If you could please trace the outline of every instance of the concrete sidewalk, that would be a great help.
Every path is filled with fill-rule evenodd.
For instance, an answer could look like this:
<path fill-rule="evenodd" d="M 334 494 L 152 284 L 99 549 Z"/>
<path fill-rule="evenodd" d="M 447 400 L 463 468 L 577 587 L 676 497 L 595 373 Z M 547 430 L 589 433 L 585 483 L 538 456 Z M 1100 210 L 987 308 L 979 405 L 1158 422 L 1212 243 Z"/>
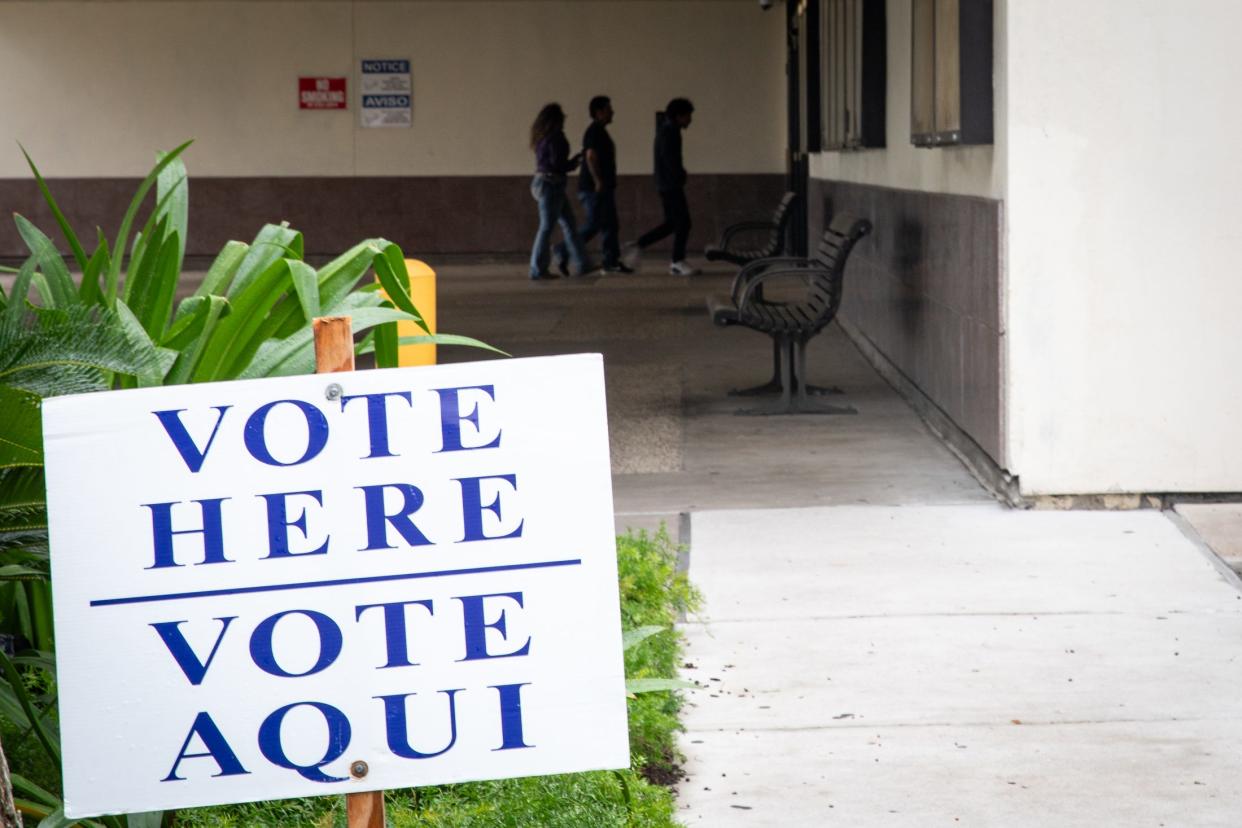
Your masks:
<path fill-rule="evenodd" d="M 745 826 L 1108 825 L 1237 826 L 1241 818 L 1242 662 L 1242 593 L 1201 548 L 1160 512 L 1019 512 L 992 505 L 845 507 L 695 513 L 690 574 L 709 599 L 704 614 L 684 626 L 689 643 L 685 675 L 707 689 L 690 693 L 683 747 L 689 760 L 681 792 L 682 818 L 688 825 Z"/>
<path fill-rule="evenodd" d="M 724 267 L 693 278 L 671 278 L 653 261 L 642 274 L 531 284 L 516 263 L 440 264 L 441 329 L 477 336 L 519 356 L 595 350 L 605 354 L 617 529 L 665 524 L 689 546 L 689 574 L 705 595 L 704 615 L 683 626 L 689 642 L 687 674 L 707 687 L 689 694 L 683 743 L 689 776 L 680 786 L 681 818 L 690 826 L 1198 826 L 1242 824 L 1241 701 L 1242 599 L 1203 551 L 1163 513 L 1014 512 L 998 506 L 834 326 L 810 343 L 810 382 L 842 385 L 858 416 L 737 417 L 729 388 L 764 381 L 771 371 L 770 343 L 753 332 L 712 328 L 704 310 L 704 295 L 727 290 L 733 273 Z M 479 359 L 478 351 L 445 348 L 441 360 Z M 1225 515 L 1216 534 L 1231 536 Z"/>

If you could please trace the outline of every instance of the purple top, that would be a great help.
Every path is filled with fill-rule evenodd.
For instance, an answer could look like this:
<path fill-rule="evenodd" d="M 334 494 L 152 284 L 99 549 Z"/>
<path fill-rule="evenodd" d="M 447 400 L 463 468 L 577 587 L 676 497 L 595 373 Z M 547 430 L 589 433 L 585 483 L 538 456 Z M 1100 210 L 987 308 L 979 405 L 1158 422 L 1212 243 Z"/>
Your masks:
<path fill-rule="evenodd" d="M 577 162 L 569 160 L 569 145 L 563 131 L 557 131 L 541 139 L 536 146 L 535 152 L 537 172 L 545 174 L 565 175 L 577 167 Z"/>

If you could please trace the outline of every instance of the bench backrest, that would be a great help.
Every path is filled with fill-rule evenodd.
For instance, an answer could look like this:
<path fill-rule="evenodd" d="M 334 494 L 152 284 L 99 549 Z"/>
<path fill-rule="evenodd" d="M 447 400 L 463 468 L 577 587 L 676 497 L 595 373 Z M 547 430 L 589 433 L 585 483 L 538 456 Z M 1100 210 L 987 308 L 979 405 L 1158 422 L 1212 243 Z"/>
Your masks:
<path fill-rule="evenodd" d="M 871 231 L 872 225 L 868 220 L 848 214 L 837 214 L 823 234 L 817 249 L 812 259 L 823 269 L 815 271 L 810 288 L 810 302 L 818 320 L 823 320 L 819 327 L 828 324 L 835 316 L 842 298 L 844 272 L 851 250 L 857 242 Z"/>
<path fill-rule="evenodd" d="M 771 223 L 772 227 L 767 247 L 763 251 L 763 256 L 776 256 L 784 254 L 789 224 L 793 215 L 793 207 L 797 197 L 796 193 L 789 191 L 784 194 L 774 212 Z"/>

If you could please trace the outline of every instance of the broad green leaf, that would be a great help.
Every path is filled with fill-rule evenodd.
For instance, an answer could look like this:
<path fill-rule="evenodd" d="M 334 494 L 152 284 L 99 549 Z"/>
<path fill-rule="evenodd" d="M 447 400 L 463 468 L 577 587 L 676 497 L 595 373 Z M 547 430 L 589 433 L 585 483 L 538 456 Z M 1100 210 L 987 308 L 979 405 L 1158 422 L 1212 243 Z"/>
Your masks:
<path fill-rule="evenodd" d="M 213 295 L 227 295 L 232 281 L 251 247 L 241 241 L 229 241 L 220 251 L 193 295 L 198 296 Z"/>
<path fill-rule="evenodd" d="M 189 196 L 188 174 L 182 159 L 176 158 L 157 177 L 157 200 L 163 204 L 162 211 L 168 217 L 170 231 L 176 231 L 181 242 L 176 261 L 176 270 L 180 273 L 184 258 L 184 251 L 188 237 L 188 218 Z"/>
<path fill-rule="evenodd" d="M 148 313 L 150 322 L 147 329 L 154 340 L 162 338 L 169 323 L 180 273 L 180 263 L 183 246 L 178 232 L 174 230 L 167 237 L 160 251 L 155 268 L 155 285 L 157 289 Z"/>
<path fill-rule="evenodd" d="M 403 336 L 399 338 L 398 345 L 410 345 L 425 344 L 448 345 L 474 347 L 490 351 L 507 357 L 512 355 L 483 342 L 470 337 L 451 334 L 432 334 L 428 335 Z M 360 355 L 374 352 L 374 344 L 371 340 L 360 344 L 355 353 Z"/>
<path fill-rule="evenodd" d="M 320 300 L 318 279 L 315 269 L 301 261 L 293 260 L 287 260 L 296 294 L 306 320 L 312 320 L 320 315 Z"/>
<path fill-rule="evenodd" d="M 0 565 L 0 580 L 9 581 L 19 580 L 22 581 L 40 579 L 46 579 L 47 575 L 45 571 L 17 564 L 8 564 L 6 565 Z"/>
<path fill-rule="evenodd" d="M 235 378 L 246 367 L 262 342 L 256 335 L 275 304 L 283 298 L 290 286 L 290 275 L 287 262 L 279 258 L 270 263 L 264 271 L 253 278 L 239 291 L 236 281 L 230 293 L 231 314 L 221 320 L 214 331 L 192 379 L 195 382 Z"/>
<path fill-rule="evenodd" d="M 399 367 L 399 348 L 397 342 L 398 334 L 396 322 L 376 327 L 374 333 L 374 354 L 377 367 L 382 368 Z M 416 317 L 414 321 L 419 321 Z"/>
<path fill-rule="evenodd" d="M 182 348 L 196 337 L 200 331 L 209 301 L 208 296 L 190 296 L 183 300 L 178 306 L 172 322 L 164 333 L 159 345 L 177 350 Z"/>
<path fill-rule="evenodd" d="M 53 307 L 65 307 L 79 302 L 77 289 L 61 255 L 50 238 L 20 214 L 14 214 L 14 220 L 20 235 L 30 251 L 46 281 L 46 291 L 43 297 L 45 305 Z"/>
<path fill-rule="evenodd" d="M 671 628 L 658 625 L 649 625 L 623 632 L 623 651 L 628 651 L 652 636 Z"/>
<path fill-rule="evenodd" d="M 83 277 L 79 293 L 83 303 L 94 304 L 103 304 L 103 292 L 99 283 L 99 275 L 109 267 L 110 255 L 107 240 L 97 227 L 98 237 L 98 243 L 95 251 L 90 258 L 83 269 Z"/>
<path fill-rule="evenodd" d="M 158 254 L 172 231 L 172 219 L 167 212 L 167 203 L 177 195 L 176 189 L 162 195 L 149 215 L 143 228 L 135 237 L 134 245 L 122 295 L 133 309 L 135 305 L 130 285 L 136 271 L 141 270 L 145 261 Z M 180 257 L 177 261 L 178 279 L 180 275 Z M 146 290 L 150 288 L 144 284 L 142 289 Z"/>
<path fill-rule="evenodd" d="M 164 385 L 174 385 L 188 383 L 198 365 L 207 344 L 212 338 L 216 327 L 220 319 L 229 312 L 228 300 L 221 296 L 201 297 L 204 301 L 201 325 L 190 347 L 181 347 L 177 360 L 164 379 Z"/>
<path fill-rule="evenodd" d="M 61 802 L 58 797 L 20 774 L 13 772 L 10 777 L 14 791 L 22 796 L 54 809 L 60 806 Z"/>
<path fill-rule="evenodd" d="M 319 269 L 320 291 L 320 302 L 325 314 L 334 313 L 333 308 L 351 292 L 370 267 L 375 254 L 371 248 L 383 240 L 366 240 L 356 245 Z"/>
<path fill-rule="evenodd" d="M 36 259 L 32 256 L 21 265 L 11 291 L 9 302 L 5 309 L 4 322 L 11 324 L 17 324 L 27 312 L 27 298 L 29 290 L 36 268 Z"/>
<path fill-rule="evenodd" d="M 116 254 L 109 263 L 105 283 L 105 297 L 109 304 L 114 302 L 118 294 L 119 277 L 124 253 L 135 217 L 147 193 L 162 171 L 172 163 L 193 141 L 187 141 L 165 155 L 140 184 L 124 215 L 112 247 Z"/>
<path fill-rule="evenodd" d="M 85 252 L 77 237 L 51 193 L 43 177 L 24 147 L 18 144 L 35 178 L 38 187 L 71 249 L 79 267 L 85 269 L 87 261 Z"/>
<path fill-rule="evenodd" d="M 277 225 L 267 224 L 259 231 L 238 268 L 228 290 L 227 297 L 233 300 L 235 296 L 249 287 L 250 283 L 268 270 L 272 263 L 284 258 L 294 250 L 295 239 L 299 249 L 301 244 L 301 234 L 289 228 L 286 224 Z"/>
<path fill-rule="evenodd" d="M 417 323 L 427 334 L 432 333 L 409 296 L 409 278 L 400 249 L 395 245 L 389 243 L 386 247 L 375 247 L 377 254 L 372 261 L 372 265 L 389 300 L 396 307 L 412 315 Z"/>
<path fill-rule="evenodd" d="M 140 373 L 153 371 L 158 365 L 149 348 L 145 349 L 127 333 L 125 325 L 118 315 L 96 307 L 76 305 L 68 309 L 34 309 L 16 323 L 0 319 L 0 385 L 7 385 L 37 396 L 91 392 L 108 387 L 103 372 Z"/>
<path fill-rule="evenodd" d="M 269 341 L 258 353 L 240 378 L 250 378 L 270 376 L 283 376 L 313 373 L 315 364 L 312 329 L 308 326 L 285 339 Z M 356 334 L 387 323 L 410 320 L 409 314 L 391 308 L 371 307 L 360 307 L 346 310 L 340 315 L 348 315 L 351 319 L 351 330 Z"/>
<path fill-rule="evenodd" d="M 627 693 L 631 695 L 642 693 L 660 691 L 682 689 L 694 689 L 698 687 L 694 683 L 678 679 L 658 678 L 641 678 L 639 679 L 627 679 L 625 685 Z"/>

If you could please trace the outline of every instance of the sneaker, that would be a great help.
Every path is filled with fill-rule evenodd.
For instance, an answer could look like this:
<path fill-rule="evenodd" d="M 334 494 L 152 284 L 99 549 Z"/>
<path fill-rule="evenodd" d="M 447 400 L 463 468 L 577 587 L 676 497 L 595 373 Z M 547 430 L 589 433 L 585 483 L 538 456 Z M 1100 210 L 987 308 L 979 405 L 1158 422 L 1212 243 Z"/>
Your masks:
<path fill-rule="evenodd" d="M 669 267 L 669 271 L 671 275 L 680 276 L 692 276 L 700 274 L 701 270 L 692 266 L 683 260 L 672 262 Z"/>
<path fill-rule="evenodd" d="M 570 273 L 566 256 L 562 254 L 555 257 L 555 265 L 561 276 L 569 277 Z"/>
<path fill-rule="evenodd" d="M 634 274 L 635 270 L 623 263 L 616 263 L 618 264 L 604 266 L 603 271 L 607 273 Z"/>
<path fill-rule="evenodd" d="M 622 247 L 620 256 L 621 262 L 624 266 L 632 270 L 636 270 L 639 264 L 641 257 L 641 249 L 636 241 L 631 241 L 625 243 Z"/>

